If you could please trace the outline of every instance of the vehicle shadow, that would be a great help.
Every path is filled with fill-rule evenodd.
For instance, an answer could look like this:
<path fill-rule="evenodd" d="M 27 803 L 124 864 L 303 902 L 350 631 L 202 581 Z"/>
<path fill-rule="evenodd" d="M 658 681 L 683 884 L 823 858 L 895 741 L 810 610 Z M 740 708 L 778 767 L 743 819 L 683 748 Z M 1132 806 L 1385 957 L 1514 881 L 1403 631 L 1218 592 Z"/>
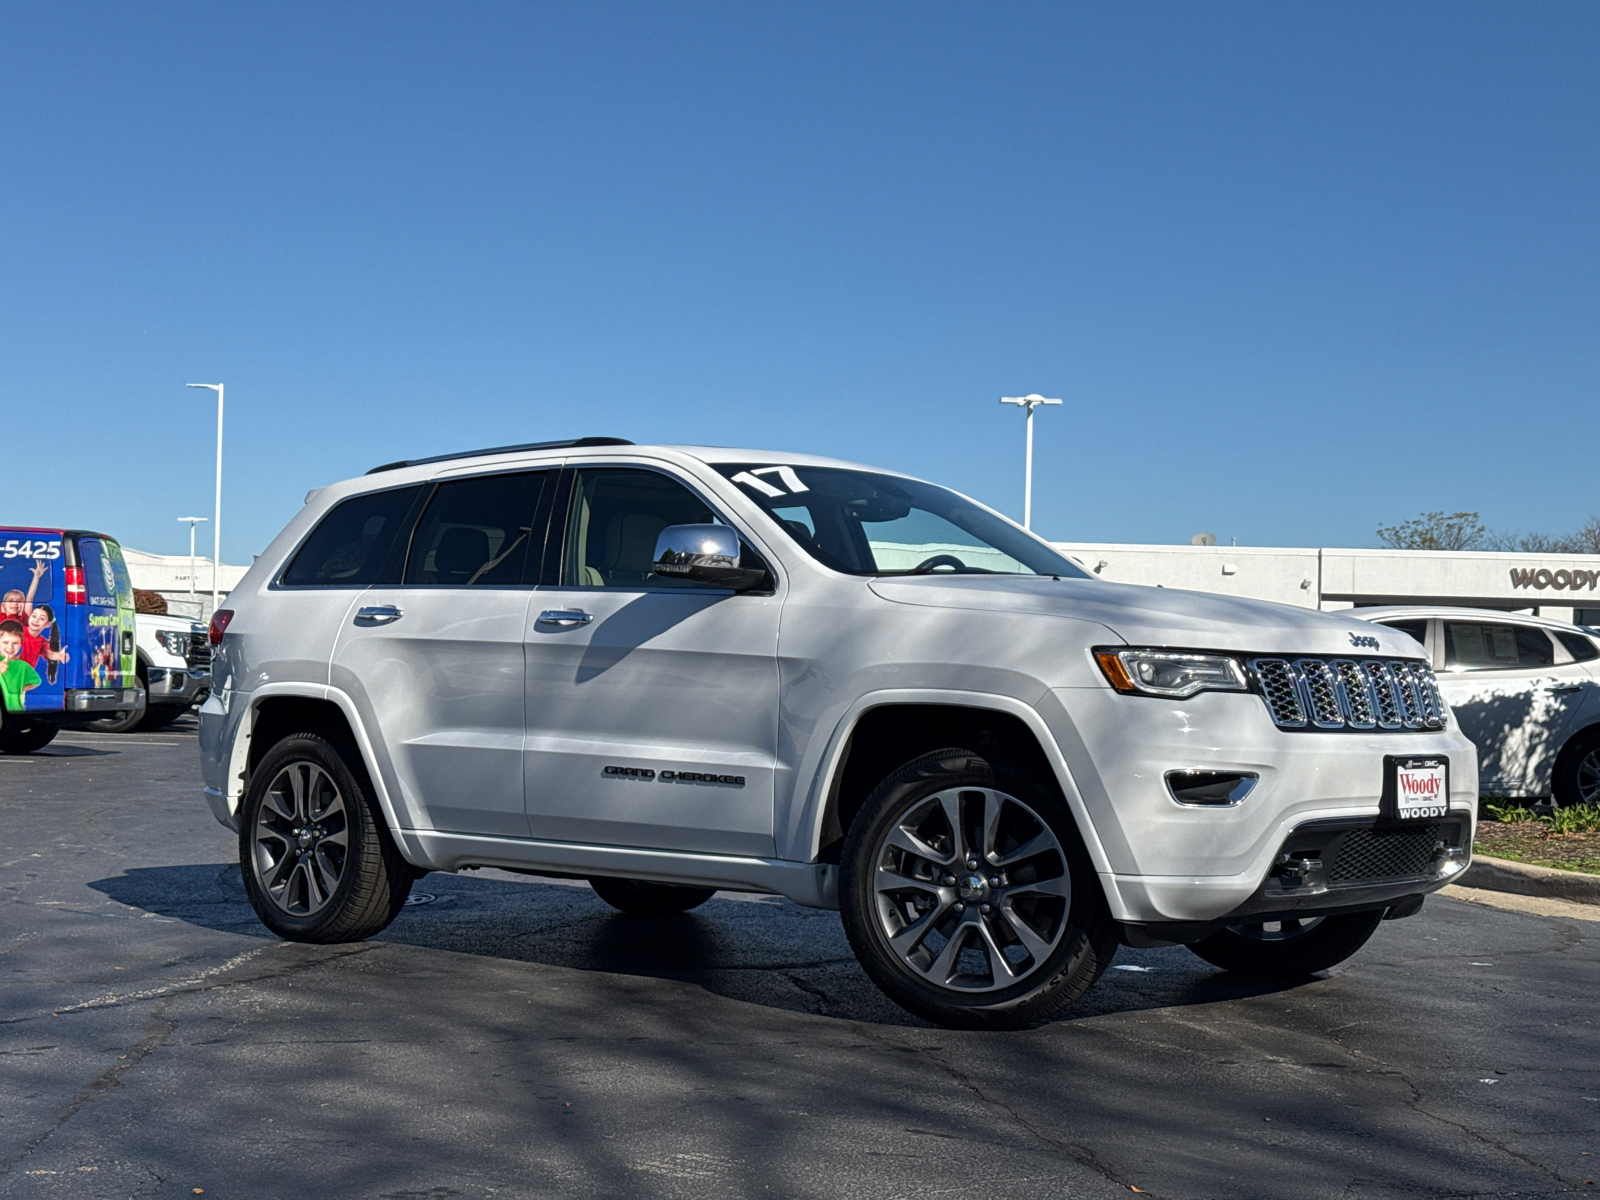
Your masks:
<path fill-rule="evenodd" d="M 923 1025 L 886 998 L 858 967 L 836 913 L 803 907 L 779 898 L 721 894 L 689 913 L 653 917 L 618 913 L 580 882 L 532 880 L 486 871 L 462 875 L 428 875 L 413 886 L 412 901 L 376 942 L 568 969 L 675 980 L 730 999 L 779 1009 L 884 1025 Z M 1318 981 L 1250 981 L 1217 970 L 1180 947 L 1152 950 L 1122 949 L 1102 980 L 1061 1018 L 1069 1022 L 1111 1013 L 1215 1003 L 1271 994 Z M 246 900 L 237 864 L 212 863 L 135 869 L 88 884 L 120 904 L 210 929 L 270 939 Z"/>

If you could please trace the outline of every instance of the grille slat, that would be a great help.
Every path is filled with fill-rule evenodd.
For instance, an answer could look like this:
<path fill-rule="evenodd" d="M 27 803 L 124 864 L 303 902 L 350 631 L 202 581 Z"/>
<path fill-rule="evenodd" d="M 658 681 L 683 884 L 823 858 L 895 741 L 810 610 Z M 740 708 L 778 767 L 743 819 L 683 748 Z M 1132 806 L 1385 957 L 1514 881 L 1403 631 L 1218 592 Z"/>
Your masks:
<path fill-rule="evenodd" d="M 1415 731 L 1444 729 L 1444 709 L 1431 668 L 1425 663 L 1408 660 L 1301 658 L 1264 657 L 1250 660 L 1247 664 L 1276 725 L 1283 729 Z"/>

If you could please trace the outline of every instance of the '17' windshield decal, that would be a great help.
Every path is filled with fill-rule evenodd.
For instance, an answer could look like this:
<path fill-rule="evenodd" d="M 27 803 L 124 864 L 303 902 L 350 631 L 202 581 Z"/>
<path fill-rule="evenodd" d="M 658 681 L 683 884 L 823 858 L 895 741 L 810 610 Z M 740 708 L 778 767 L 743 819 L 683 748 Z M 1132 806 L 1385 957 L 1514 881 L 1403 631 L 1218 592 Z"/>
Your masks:
<path fill-rule="evenodd" d="M 732 476 L 732 481 L 745 485 L 769 498 L 781 497 L 787 494 L 797 494 L 810 490 L 800 479 L 791 466 L 773 466 L 738 472 Z M 777 486 L 761 476 L 775 476 L 785 487 Z"/>

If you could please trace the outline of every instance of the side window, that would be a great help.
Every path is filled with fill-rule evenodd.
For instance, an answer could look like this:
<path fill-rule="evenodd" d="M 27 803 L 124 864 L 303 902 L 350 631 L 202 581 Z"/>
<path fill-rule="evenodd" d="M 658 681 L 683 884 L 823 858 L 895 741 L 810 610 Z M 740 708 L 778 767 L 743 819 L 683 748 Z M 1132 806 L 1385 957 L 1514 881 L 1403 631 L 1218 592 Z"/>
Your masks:
<path fill-rule="evenodd" d="M 545 471 L 492 475 L 447 481 L 436 486 L 413 536 L 403 579 L 406 585 L 451 585 L 510 586 L 522 583 L 530 545 L 534 540 L 534 519 Z"/>
<path fill-rule="evenodd" d="M 1421 644 L 1426 645 L 1426 631 L 1427 623 L 1426 619 L 1416 619 L 1412 620 L 1400 620 L 1377 622 L 1387 627 L 1406 634 Z"/>
<path fill-rule="evenodd" d="M 1600 657 L 1600 651 L 1590 639 L 1580 634 L 1558 631 L 1556 635 L 1576 662 L 1592 661 Z"/>
<path fill-rule="evenodd" d="M 680 483 L 655 471 L 613 468 L 578 470 L 574 479 L 563 546 L 561 581 L 565 587 L 681 588 L 699 586 L 685 580 L 664 578 L 651 573 L 658 535 L 669 525 L 723 523 L 704 501 Z"/>
<path fill-rule="evenodd" d="M 420 485 L 350 497 L 333 508 L 318 524 L 281 576 L 281 583 L 290 586 L 325 586 L 362 587 L 375 583 L 411 507 L 422 489 Z"/>
<path fill-rule="evenodd" d="M 1554 648 L 1548 636 L 1540 629 L 1508 624 L 1473 623 L 1446 621 L 1444 625 L 1446 649 L 1446 668 L 1459 670 L 1532 669 L 1551 666 L 1554 661 Z"/>

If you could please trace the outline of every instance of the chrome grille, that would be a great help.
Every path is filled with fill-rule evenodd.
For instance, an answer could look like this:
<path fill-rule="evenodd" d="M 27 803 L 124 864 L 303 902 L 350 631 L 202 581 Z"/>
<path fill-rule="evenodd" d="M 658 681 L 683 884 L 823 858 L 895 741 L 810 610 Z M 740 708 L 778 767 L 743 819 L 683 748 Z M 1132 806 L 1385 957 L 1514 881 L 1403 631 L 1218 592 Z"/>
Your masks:
<path fill-rule="evenodd" d="M 1305 689 L 1305 694 L 1313 723 L 1320 728 L 1341 728 L 1345 723 L 1345 717 L 1337 692 L 1336 681 L 1332 667 L 1325 661 L 1318 659 L 1300 659 L 1295 664 Z"/>
<path fill-rule="evenodd" d="M 186 657 L 188 667 L 192 670 L 209 668 L 211 656 L 208 631 L 202 628 L 191 633 Z"/>
<path fill-rule="evenodd" d="M 1303 728 L 1307 722 L 1295 672 L 1289 663 L 1282 659 L 1256 659 L 1250 665 L 1276 724 L 1286 728 Z"/>
<path fill-rule="evenodd" d="M 1351 660 L 1345 659 L 1335 661 L 1334 667 L 1339 679 L 1341 699 L 1350 727 L 1358 729 L 1369 730 L 1375 727 L 1376 719 L 1371 684 L 1359 664 Z"/>
<path fill-rule="evenodd" d="M 1431 668 L 1420 662 L 1401 660 L 1262 657 L 1246 663 L 1276 725 L 1284 729 L 1416 731 L 1445 728 L 1444 710 Z"/>

